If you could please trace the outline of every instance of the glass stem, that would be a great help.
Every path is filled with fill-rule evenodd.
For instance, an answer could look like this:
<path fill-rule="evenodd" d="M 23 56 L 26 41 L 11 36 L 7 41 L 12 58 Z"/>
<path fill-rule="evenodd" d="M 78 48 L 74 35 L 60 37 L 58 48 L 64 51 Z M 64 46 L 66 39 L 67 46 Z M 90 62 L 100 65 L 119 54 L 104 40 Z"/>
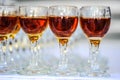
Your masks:
<path fill-rule="evenodd" d="M 14 64 L 14 60 L 13 55 L 14 55 L 13 44 L 13 39 L 9 38 L 8 42 L 9 48 L 8 46 L 9 50 L 9 57 L 10 61 Z"/>
<path fill-rule="evenodd" d="M 40 66 L 42 63 L 42 51 L 40 43 L 39 44 L 38 46 L 37 44 L 37 57 L 40 59 L 38 59 Z"/>
<path fill-rule="evenodd" d="M 31 41 L 31 48 L 32 56 L 31 54 L 32 57 L 30 61 L 30 65 L 31 67 L 35 67 L 38 66 L 38 57 L 37 59 L 38 55 L 37 46 L 37 41 L 33 43 Z"/>
<path fill-rule="evenodd" d="M 6 54 L 7 50 L 6 51 L 7 44 L 7 40 L 6 40 L 2 42 L 2 47 L 3 59 L 5 67 L 7 66 L 7 52 Z"/>
<path fill-rule="evenodd" d="M 2 47 L 2 41 L 0 41 L 0 63 L 1 65 L 4 61 L 3 53 L 2 50 L 3 52 Z"/>
<path fill-rule="evenodd" d="M 61 57 L 59 63 L 59 67 L 57 68 L 63 69 L 63 70 L 67 68 L 68 64 L 67 65 L 68 61 L 68 60 L 66 56 L 68 51 L 67 48 L 67 43 L 64 44 L 64 45 L 59 42 L 60 51 Z"/>
<path fill-rule="evenodd" d="M 101 40 L 98 40 L 90 39 L 90 52 L 89 56 L 90 70 L 93 72 L 98 72 L 100 68 L 99 63 L 97 61 L 99 57 L 99 45 Z"/>

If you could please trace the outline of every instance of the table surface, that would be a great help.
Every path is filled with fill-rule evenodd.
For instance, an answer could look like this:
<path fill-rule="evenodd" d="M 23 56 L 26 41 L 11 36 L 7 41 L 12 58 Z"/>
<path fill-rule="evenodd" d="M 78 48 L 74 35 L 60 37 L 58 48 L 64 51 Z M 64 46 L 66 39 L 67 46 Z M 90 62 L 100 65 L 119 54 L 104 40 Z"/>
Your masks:
<path fill-rule="evenodd" d="M 111 77 L 105 78 L 98 77 L 100 78 L 96 77 L 62 77 L 48 76 L 29 76 L 15 75 L 0 75 L 0 80 L 120 80 L 120 74 L 112 74 Z"/>

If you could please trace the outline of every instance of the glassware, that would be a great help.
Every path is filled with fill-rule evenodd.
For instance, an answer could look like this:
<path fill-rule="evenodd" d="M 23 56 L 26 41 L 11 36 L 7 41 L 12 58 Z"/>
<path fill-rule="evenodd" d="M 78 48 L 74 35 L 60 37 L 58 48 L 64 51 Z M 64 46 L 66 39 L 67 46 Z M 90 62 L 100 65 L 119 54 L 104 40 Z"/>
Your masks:
<path fill-rule="evenodd" d="M 47 18 L 48 12 L 48 8 L 43 6 L 20 6 L 20 24 L 25 33 L 27 34 L 29 39 L 31 43 L 31 51 L 32 59 L 31 57 L 29 65 L 20 72 L 22 74 L 34 75 L 41 74 L 45 74 L 47 73 L 46 69 L 45 69 L 41 66 L 44 64 L 39 64 L 39 56 L 38 58 L 39 53 L 38 46 L 37 44 L 38 40 L 42 35 L 47 26 L 48 20 L 48 16 Z M 40 48 L 40 45 L 39 46 Z"/>
<path fill-rule="evenodd" d="M 73 75 L 77 75 L 77 72 L 74 67 L 68 66 L 67 52 L 68 54 L 68 43 L 71 36 L 73 34 L 77 27 L 78 23 L 78 14 L 77 16 L 78 11 L 77 7 L 73 6 L 57 5 L 59 6 L 50 6 L 49 11 L 49 23 L 51 31 L 54 33 L 59 43 L 60 52 L 61 56 L 61 59 L 60 59 L 58 67 L 54 70 L 53 69 L 51 74 L 56 75 L 68 76 L 71 75 L 71 76 Z"/>
<path fill-rule="evenodd" d="M 7 47 L 8 43 L 7 45 L 8 39 L 8 38 L 10 34 L 14 29 L 17 22 L 17 10 L 18 10 L 16 6 L 0 6 L 0 44 L 1 42 L 0 50 L 1 58 L 0 62 L 1 60 L 0 65 L 0 72 L 2 73 L 3 72 L 7 72 L 10 68 L 7 63 L 8 53 L 7 54 L 8 50 L 7 49 L 8 45 Z"/>
<path fill-rule="evenodd" d="M 16 66 L 16 58 L 21 56 L 19 56 L 19 53 L 16 49 L 15 45 L 18 45 L 17 40 L 17 38 L 15 38 L 17 34 L 20 30 L 20 26 L 18 22 L 16 23 L 18 24 L 16 24 L 14 29 L 9 36 L 8 43 L 8 48 L 9 52 L 8 50 L 9 56 L 8 54 L 9 59 L 8 57 L 9 63 L 13 69 L 11 71 L 12 74 L 13 72 L 16 73 L 17 72 L 17 68 L 18 64 Z M 15 56 L 16 56 L 16 57 L 15 58 Z"/>
<path fill-rule="evenodd" d="M 99 51 L 99 46 L 102 39 L 104 37 L 108 30 L 110 26 L 111 16 L 111 14 L 110 7 L 106 6 L 85 6 L 81 8 L 80 11 L 80 19 L 81 27 L 84 33 L 87 37 L 90 43 L 90 47 L 89 58 L 88 62 L 89 66 L 87 70 L 86 71 L 89 77 L 90 76 L 107 76 L 106 72 L 108 71 L 106 70 L 107 71 L 103 70 L 100 68 L 100 64 L 98 62 L 100 52 Z"/>

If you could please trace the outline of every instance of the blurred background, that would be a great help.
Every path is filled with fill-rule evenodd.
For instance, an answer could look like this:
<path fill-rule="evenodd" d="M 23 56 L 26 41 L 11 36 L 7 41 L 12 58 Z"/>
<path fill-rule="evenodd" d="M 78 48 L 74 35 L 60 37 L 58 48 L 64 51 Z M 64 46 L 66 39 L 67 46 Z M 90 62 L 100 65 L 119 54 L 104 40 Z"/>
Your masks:
<path fill-rule="evenodd" d="M 0 0 L 0 4 L 3 5 L 14 5 L 21 6 L 25 5 L 32 6 L 33 5 L 38 6 L 36 5 L 43 6 L 48 6 L 48 7 L 52 5 L 73 5 L 78 7 L 79 8 L 83 6 L 96 5 L 110 6 L 112 14 L 112 18 L 110 28 L 107 34 L 102 41 L 101 45 L 100 46 L 101 53 L 104 58 L 105 56 L 105 62 L 107 59 L 108 65 L 110 68 L 109 72 L 112 73 L 116 73 L 120 74 L 120 62 L 119 64 L 120 58 L 120 0 Z M 80 27 L 80 25 L 78 25 L 78 27 L 76 31 L 73 35 L 71 39 L 71 45 L 72 51 L 71 55 L 79 55 L 79 57 L 78 58 L 88 57 L 89 53 L 89 46 L 88 42 L 83 33 Z M 49 26 L 48 28 L 43 36 L 43 37 L 46 42 L 50 42 L 46 40 L 51 40 L 51 37 L 55 38 L 54 36 L 49 29 Z M 53 42 L 54 46 L 51 43 L 48 48 L 52 51 L 51 54 L 46 54 L 49 55 L 59 52 L 57 48 L 56 51 L 53 51 L 54 47 L 55 46 L 59 47 L 57 45 L 57 43 L 58 42 L 54 43 Z M 51 35 L 50 37 L 46 37 L 47 34 Z M 78 59 L 78 61 L 79 63 L 80 59 Z M 19 36 L 18 34 L 17 36 Z M 47 39 L 48 38 L 50 39 Z"/>

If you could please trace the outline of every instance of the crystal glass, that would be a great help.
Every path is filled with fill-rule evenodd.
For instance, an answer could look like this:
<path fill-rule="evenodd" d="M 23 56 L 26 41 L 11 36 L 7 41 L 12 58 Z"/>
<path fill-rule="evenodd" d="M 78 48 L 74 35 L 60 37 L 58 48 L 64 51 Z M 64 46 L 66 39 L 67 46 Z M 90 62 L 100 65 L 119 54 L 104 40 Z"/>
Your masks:
<path fill-rule="evenodd" d="M 39 64 L 39 57 L 38 57 L 40 50 L 39 52 L 40 48 L 40 45 L 36 45 L 39 43 L 37 43 L 39 39 L 42 35 L 47 26 L 48 20 L 48 16 L 47 18 L 48 12 L 48 8 L 43 6 L 20 6 L 20 23 L 21 27 L 26 34 L 27 34 L 29 39 L 31 43 L 31 53 L 32 57 L 31 57 L 29 65 L 20 72 L 23 74 L 34 75 L 47 73 L 45 71 L 47 70 L 42 67 L 43 64 Z"/>
<path fill-rule="evenodd" d="M 80 11 L 80 19 L 81 27 L 84 33 L 89 41 L 90 46 L 89 50 L 90 50 L 89 54 L 89 58 L 88 62 L 89 66 L 87 70 L 87 72 L 86 70 L 88 76 L 106 76 L 107 69 L 106 71 L 101 69 L 100 66 L 100 64 L 98 62 L 100 52 L 99 51 L 99 46 L 102 39 L 108 31 L 110 26 L 111 16 L 111 14 L 110 7 L 106 6 L 85 6 L 81 8 Z"/>
<path fill-rule="evenodd" d="M 9 53 L 8 57 L 8 61 L 11 66 L 13 69 L 11 72 L 11 73 L 15 72 L 16 73 L 17 72 L 17 68 L 18 64 L 16 64 L 16 58 L 19 57 L 19 53 L 16 49 L 16 45 L 18 45 L 17 41 L 19 40 L 16 38 L 16 34 L 18 36 L 17 34 L 20 30 L 20 26 L 17 24 L 16 24 L 14 29 L 9 36 L 8 43 L 8 53 Z M 17 23 L 18 23 L 18 22 L 17 21 Z M 16 57 L 15 58 L 15 56 L 16 56 Z"/>
<path fill-rule="evenodd" d="M 53 69 L 51 74 L 58 75 L 66 76 L 69 75 L 76 75 L 77 71 L 76 72 L 75 68 L 68 66 L 68 61 L 67 57 L 68 49 L 68 43 L 70 38 L 76 29 L 78 24 L 78 14 L 77 16 L 78 11 L 77 7 L 73 6 L 58 5 L 56 6 L 50 6 L 49 11 L 49 23 L 51 31 L 54 33 L 59 43 L 60 52 L 61 56 L 58 66 L 54 71 Z"/>
<path fill-rule="evenodd" d="M 17 24 L 17 18 L 18 20 L 17 16 L 18 8 L 15 6 L 0 6 L 0 72 L 6 72 L 10 70 L 11 69 L 7 63 L 8 53 L 8 45 L 7 47 L 8 43 L 8 40 L 9 36 L 14 29 L 16 24 Z"/>

